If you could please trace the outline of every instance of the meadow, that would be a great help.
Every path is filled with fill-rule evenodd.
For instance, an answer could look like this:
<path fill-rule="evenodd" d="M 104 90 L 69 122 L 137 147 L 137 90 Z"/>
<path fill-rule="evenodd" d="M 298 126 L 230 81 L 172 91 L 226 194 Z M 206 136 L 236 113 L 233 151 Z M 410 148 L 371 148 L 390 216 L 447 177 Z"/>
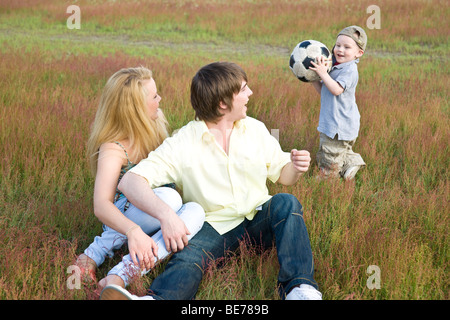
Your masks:
<path fill-rule="evenodd" d="M 94 180 L 88 168 L 86 144 L 101 92 L 106 80 L 119 68 L 142 65 L 152 69 L 162 99 L 161 104 L 173 131 L 194 118 L 189 99 L 189 86 L 192 77 L 201 66 L 219 60 L 234 61 L 245 68 L 253 94 L 250 100 L 248 114 L 265 122 L 268 129 L 278 129 L 280 144 L 285 151 L 293 148 L 310 150 L 313 160 L 310 170 L 292 187 L 269 184 L 270 193 L 287 192 L 294 194 L 302 203 L 315 261 L 315 277 L 325 300 L 449 300 L 449 146 L 449 16 L 449 1 L 401 0 L 377 1 L 381 18 L 380 29 L 367 29 L 370 1 L 318 1 L 260 0 L 107 1 L 0 0 L 0 300 L 82 300 L 99 299 L 95 284 L 82 282 L 80 288 L 73 288 L 68 270 L 76 258 L 103 228 L 94 215 L 92 201 Z M 338 180 L 318 181 L 315 157 L 319 142 L 318 123 L 320 98 L 311 85 L 298 81 L 288 68 L 289 55 L 295 45 L 305 39 L 319 40 L 331 48 L 338 32 L 352 23 L 365 27 L 369 39 L 367 51 L 360 60 L 357 100 L 361 116 L 361 130 L 354 150 L 363 156 L 367 165 L 351 183 Z M 277 292 L 278 263 L 275 249 L 260 253 L 242 243 L 239 251 L 207 269 L 196 299 L 213 300 L 279 299 Z M 131 293 L 142 294 L 164 267 L 164 262 L 130 287 Z M 66 7 L 77 4 L 81 11 L 81 29 L 68 29 Z M 97 278 L 101 279 L 128 249 L 124 248 L 98 269 Z M 378 267 L 379 272 L 375 288 L 370 266 Z"/>

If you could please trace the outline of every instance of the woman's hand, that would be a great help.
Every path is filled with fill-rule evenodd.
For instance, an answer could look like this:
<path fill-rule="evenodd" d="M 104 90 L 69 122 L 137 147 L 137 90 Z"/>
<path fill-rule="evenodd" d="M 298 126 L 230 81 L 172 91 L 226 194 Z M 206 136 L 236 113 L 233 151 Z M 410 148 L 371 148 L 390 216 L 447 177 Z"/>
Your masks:
<path fill-rule="evenodd" d="M 142 269 L 149 270 L 154 267 L 155 263 L 155 257 L 157 257 L 158 251 L 158 247 L 154 240 L 151 237 L 144 233 L 140 227 L 136 225 L 136 226 L 131 228 L 127 232 L 129 253 L 135 265 L 140 267 Z"/>

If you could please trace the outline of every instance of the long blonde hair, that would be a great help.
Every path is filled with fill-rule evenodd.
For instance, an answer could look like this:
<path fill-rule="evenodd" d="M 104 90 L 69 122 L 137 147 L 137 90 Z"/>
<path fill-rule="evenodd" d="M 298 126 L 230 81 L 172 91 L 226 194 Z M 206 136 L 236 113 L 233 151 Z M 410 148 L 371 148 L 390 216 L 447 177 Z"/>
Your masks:
<path fill-rule="evenodd" d="M 157 148 L 168 135 L 168 123 L 162 112 L 159 112 L 159 116 L 156 120 L 152 120 L 148 112 L 146 102 L 146 94 L 143 81 L 152 79 L 152 72 L 148 69 L 144 67 L 138 67 L 136 68 L 128 68 L 120 70 L 110 77 L 105 86 L 101 97 L 87 146 L 87 153 L 92 173 L 96 175 L 97 168 L 98 152 L 101 145 L 105 143 L 128 139 L 129 143 L 128 148 L 134 150 L 130 155 L 132 158 L 141 160 L 147 156 L 149 152 Z"/>

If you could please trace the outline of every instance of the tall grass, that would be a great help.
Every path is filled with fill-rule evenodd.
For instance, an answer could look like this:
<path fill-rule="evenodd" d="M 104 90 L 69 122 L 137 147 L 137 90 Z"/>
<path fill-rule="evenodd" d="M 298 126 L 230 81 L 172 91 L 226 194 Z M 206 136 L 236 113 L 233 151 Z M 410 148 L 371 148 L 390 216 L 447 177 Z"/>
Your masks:
<path fill-rule="evenodd" d="M 249 104 L 249 115 L 264 121 L 269 129 L 278 129 L 280 142 L 284 149 L 305 148 L 315 157 L 318 146 L 317 128 L 320 100 L 312 87 L 295 79 L 286 65 L 290 48 L 303 38 L 318 38 L 331 46 L 336 32 L 347 24 L 365 24 L 367 3 L 323 2 L 227 2 L 217 1 L 153 2 L 138 9 L 136 2 L 79 2 L 82 12 L 82 30 L 65 29 L 65 2 L 43 1 L 0 1 L 0 155 L 0 299 L 96 299 L 95 286 L 84 282 L 80 290 L 69 290 L 67 268 L 102 229 L 92 212 L 93 178 L 88 171 L 85 146 L 101 90 L 109 76 L 122 67 L 144 65 L 152 69 L 162 98 L 161 104 L 173 130 L 194 118 L 189 101 L 189 82 L 198 68 L 212 61 L 227 59 L 241 64 L 247 72 L 253 94 Z M 360 79 L 357 91 L 357 99 L 361 114 L 361 130 L 355 148 L 368 163 L 353 182 L 315 180 L 318 170 L 314 163 L 298 184 L 290 188 L 269 184 L 270 192 L 288 192 L 296 195 L 303 205 L 315 261 L 315 275 L 325 299 L 448 299 L 448 236 L 449 168 L 448 46 L 442 21 L 448 12 L 448 4 L 437 1 L 384 1 L 379 4 L 382 11 L 382 29 L 369 31 L 369 49 L 359 64 Z M 242 243 L 239 251 L 211 266 L 206 273 L 198 294 L 198 299 L 277 299 L 276 280 L 278 265 L 275 249 L 260 253 Z M 381 271 L 381 289 L 367 288 L 368 265 L 377 265 Z M 143 294 L 148 284 L 165 268 L 163 264 L 131 287 L 131 292 Z M 126 247 L 99 269 L 97 276 L 101 279 L 126 251 Z M 148 48 L 148 41 L 156 41 L 165 48 Z M 309 13 L 298 20 L 298 11 Z M 323 11 L 321 21 L 315 17 Z"/>
<path fill-rule="evenodd" d="M 80 31 L 85 34 L 100 33 L 124 34 L 133 38 L 169 39 L 176 42 L 184 42 L 192 40 L 207 42 L 219 42 L 224 41 L 261 43 L 275 45 L 285 45 L 294 41 L 310 37 L 324 41 L 333 41 L 337 32 L 350 23 L 364 25 L 369 15 L 366 10 L 374 2 L 367 0 L 350 2 L 345 0 L 325 1 L 293 1 L 289 0 L 271 1 L 184 0 L 156 1 L 95 1 L 81 0 L 76 3 L 82 10 L 82 27 Z M 422 50 L 426 47 L 445 47 L 446 37 L 449 28 L 441 19 L 450 13 L 447 1 L 402 0 L 398 1 L 382 0 L 377 2 L 382 14 L 381 30 L 371 33 L 370 42 L 373 47 Z M 66 9 L 69 4 L 65 1 L 40 0 L 36 1 L 4 1 L 0 2 L 0 9 L 4 16 L 1 23 L 33 30 L 42 29 L 49 33 L 64 31 L 67 17 Z"/>

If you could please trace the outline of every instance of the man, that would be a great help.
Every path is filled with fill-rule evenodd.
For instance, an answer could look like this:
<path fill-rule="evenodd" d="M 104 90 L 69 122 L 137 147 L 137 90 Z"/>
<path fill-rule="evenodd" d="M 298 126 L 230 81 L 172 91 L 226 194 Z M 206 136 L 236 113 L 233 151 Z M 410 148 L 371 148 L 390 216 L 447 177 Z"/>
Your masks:
<path fill-rule="evenodd" d="M 309 167 L 311 159 L 308 151 L 293 150 L 289 153 L 283 152 L 277 140 L 269 133 L 264 124 L 255 119 L 246 116 L 247 104 L 252 93 L 247 83 L 247 77 L 244 71 L 234 63 L 217 62 L 205 66 L 198 71 L 191 83 L 191 102 L 196 114 L 196 120 L 189 123 L 168 139 L 156 150 L 123 177 L 118 187 L 135 206 L 159 219 L 166 247 L 174 253 L 164 272 L 155 279 L 150 287 L 149 296 L 155 299 L 194 299 L 204 271 L 211 260 L 223 257 L 228 250 L 235 250 L 243 238 L 250 238 L 253 244 L 271 247 L 275 241 L 280 267 L 278 279 L 281 299 L 321 299 L 321 295 L 313 278 L 313 259 L 301 205 L 293 195 L 283 194 L 269 195 L 266 185 L 266 179 L 286 185 L 293 185 Z M 187 243 L 187 228 L 174 212 L 154 195 L 152 187 L 173 182 L 183 190 L 183 201 L 196 201 L 206 210 L 206 221 L 201 230 Z M 103 291 L 101 298 L 136 298 L 123 289 L 108 285 Z M 149 267 L 153 258 L 152 252 L 143 255 L 144 264 Z"/>

